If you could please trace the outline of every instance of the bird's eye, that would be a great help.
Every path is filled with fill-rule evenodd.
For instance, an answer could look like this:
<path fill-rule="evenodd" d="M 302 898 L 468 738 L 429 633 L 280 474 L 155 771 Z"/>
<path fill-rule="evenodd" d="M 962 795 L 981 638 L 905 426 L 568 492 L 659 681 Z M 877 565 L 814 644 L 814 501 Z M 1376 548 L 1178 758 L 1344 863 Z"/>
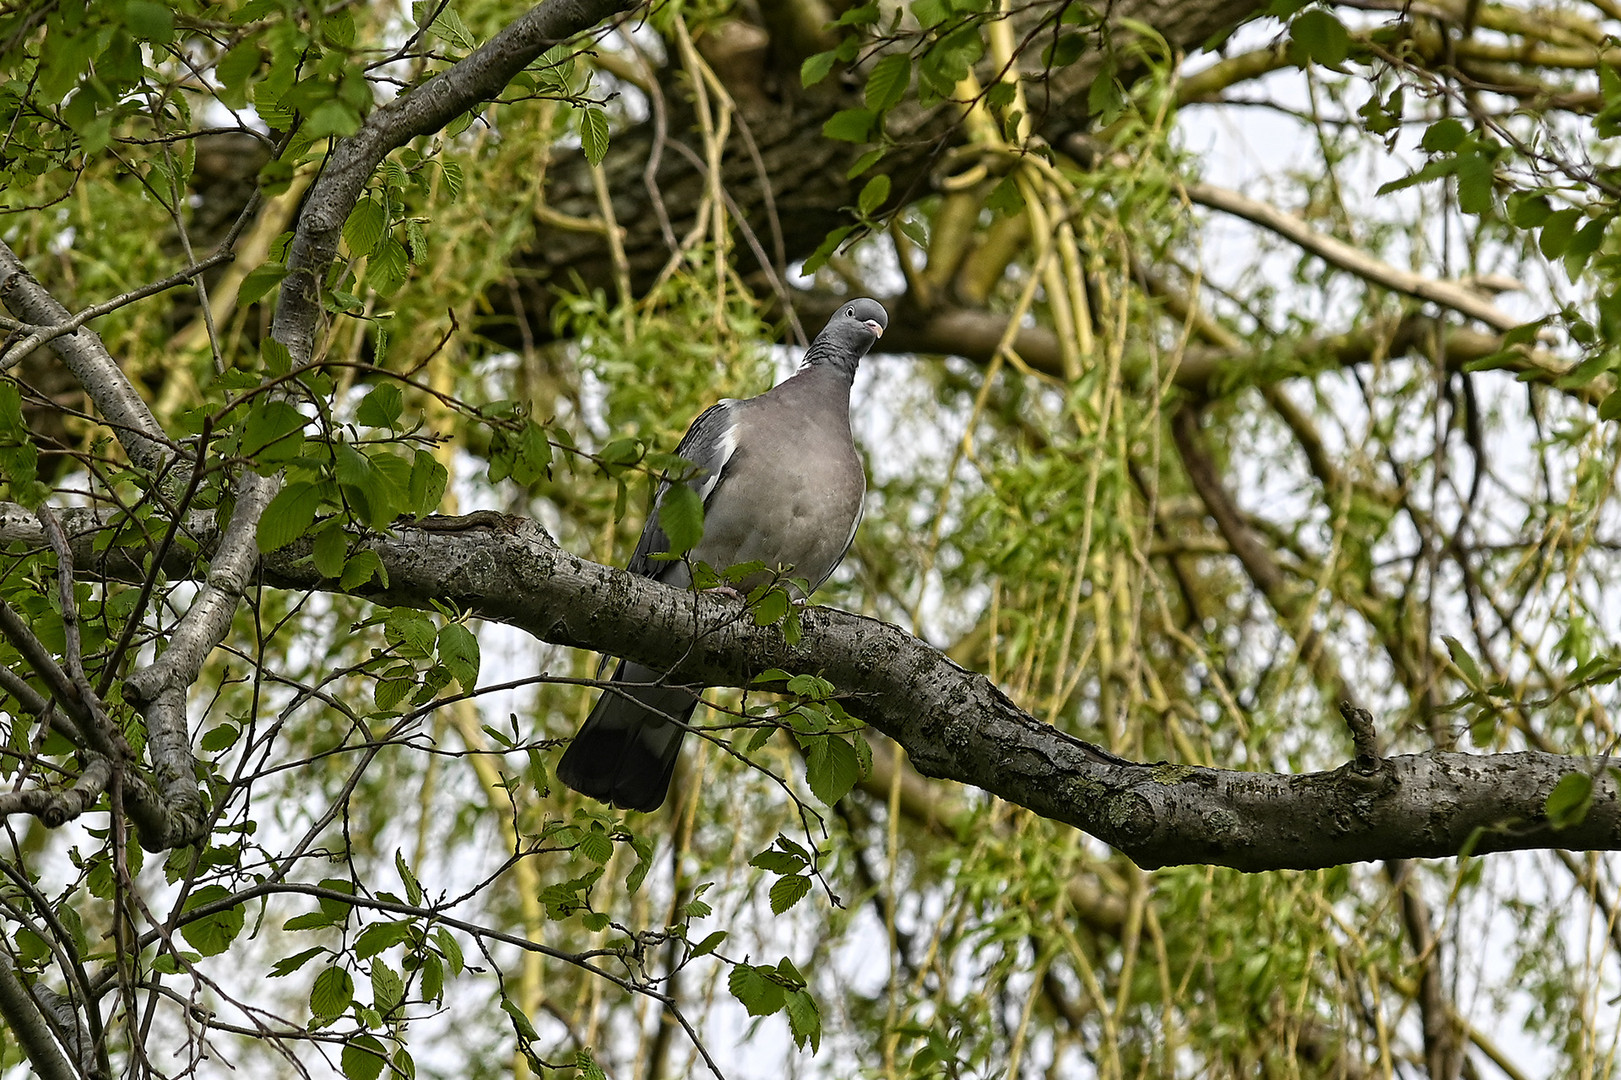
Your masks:
<path fill-rule="evenodd" d="M 853 307 L 849 309 L 848 308 L 846 313 L 847 317 L 854 317 L 855 313 Z"/>

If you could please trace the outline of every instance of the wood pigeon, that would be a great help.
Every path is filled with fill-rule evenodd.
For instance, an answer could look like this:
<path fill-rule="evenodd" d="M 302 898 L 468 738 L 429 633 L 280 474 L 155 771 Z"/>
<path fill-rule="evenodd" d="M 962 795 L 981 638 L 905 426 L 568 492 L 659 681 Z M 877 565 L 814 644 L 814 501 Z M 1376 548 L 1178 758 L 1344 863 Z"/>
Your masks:
<path fill-rule="evenodd" d="M 876 300 L 861 297 L 843 304 L 810 346 L 797 373 L 763 395 L 745 400 L 724 399 L 700 414 L 674 451 L 697 468 L 686 482 L 704 502 L 704 531 L 689 559 L 721 570 L 755 560 L 807 581 L 812 592 L 826 580 L 849 549 L 861 516 L 866 484 L 863 467 L 854 447 L 849 414 L 850 391 L 858 363 L 887 327 L 888 315 Z M 620 660 L 608 685 L 557 765 L 558 780 L 579 792 L 622 808 L 650 812 L 664 802 L 686 728 L 698 702 L 698 688 L 665 684 L 662 672 Z M 682 588 L 692 585 L 688 561 L 653 559 L 669 547 L 659 523 L 659 507 L 672 482 L 666 474 L 627 570 Z M 769 570 L 745 579 L 738 586 L 745 592 L 771 577 Z"/>

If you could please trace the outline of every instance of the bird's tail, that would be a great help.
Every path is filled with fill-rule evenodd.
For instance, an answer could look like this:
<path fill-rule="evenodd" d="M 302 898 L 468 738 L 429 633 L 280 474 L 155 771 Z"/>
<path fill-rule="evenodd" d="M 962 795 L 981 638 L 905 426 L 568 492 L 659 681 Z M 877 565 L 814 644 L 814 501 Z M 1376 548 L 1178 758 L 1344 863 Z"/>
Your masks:
<path fill-rule="evenodd" d="M 643 666 L 621 661 L 602 695 L 557 764 L 558 780 L 580 793 L 625 809 L 652 812 L 665 801 L 686 728 L 699 700 L 694 689 L 656 685 L 661 674 Z"/>

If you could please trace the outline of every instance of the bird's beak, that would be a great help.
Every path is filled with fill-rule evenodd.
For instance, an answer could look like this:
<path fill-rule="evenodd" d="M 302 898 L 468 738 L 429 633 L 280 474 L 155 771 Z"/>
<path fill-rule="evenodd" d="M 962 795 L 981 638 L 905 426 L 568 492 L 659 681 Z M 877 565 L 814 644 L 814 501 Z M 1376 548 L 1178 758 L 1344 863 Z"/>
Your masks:
<path fill-rule="evenodd" d="M 875 336 L 881 338 L 885 329 L 875 320 L 867 320 L 863 323 Z"/>

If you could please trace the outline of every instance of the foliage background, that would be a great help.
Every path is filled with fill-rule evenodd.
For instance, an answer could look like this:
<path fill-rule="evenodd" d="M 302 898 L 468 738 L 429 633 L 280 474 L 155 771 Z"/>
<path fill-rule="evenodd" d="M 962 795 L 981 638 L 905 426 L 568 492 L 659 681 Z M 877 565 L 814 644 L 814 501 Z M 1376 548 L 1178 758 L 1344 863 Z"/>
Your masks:
<path fill-rule="evenodd" d="M 1557 852 L 1250 875 L 1193 865 L 1145 872 L 1091 838 L 984 795 L 922 779 L 881 739 L 846 742 L 869 775 L 806 766 L 807 738 L 756 735 L 723 711 L 684 763 L 670 808 L 646 819 L 587 805 L 549 779 L 555 752 L 589 707 L 595 660 L 494 626 L 359 599 L 375 570 L 350 537 L 408 514 L 492 507 L 537 519 L 569 550 L 612 564 L 633 544 L 656 458 L 713 399 L 760 392 L 836 301 L 859 292 L 884 297 L 896 326 L 857 384 L 856 413 L 873 489 L 852 557 L 818 600 L 906 625 L 1053 725 L 1132 758 L 1294 773 L 1339 767 L 1351 754 L 1337 702 L 1369 707 L 1390 750 L 1613 749 L 1616 356 L 1613 11 L 1608 4 L 1345 5 L 1189 12 L 1191 4 L 1097 13 L 1080 4 L 657 4 L 592 45 L 549 52 L 492 105 L 389 157 L 346 224 L 317 358 L 281 406 L 256 390 L 279 367 L 268 333 L 289 230 L 329 140 L 350 134 L 375 104 L 470 51 L 513 17 L 508 6 L 129 3 L 25 6 L 6 12 L 5 242 L 70 310 L 127 295 L 230 242 L 236 257 L 185 286 L 116 306 L 91 324 L 168 433 L 206 439 L 196 507 L 229 509 L 242 463 L 291 479 L 258 531 L 267 550 L 304 535 L 345 588 L 312 595 L 255 586 L 188 698 L 212 829 L 205 844 L 146 855 L 101 811 L 60 829 L 8 816 L 0 902 L 10 969 L 57 994 L 94 997 L 106 1064 L 132 1075 L 243 1072 L 496 1076 L 574 1066 L 615 1076 L 724 1075 L 1611 1076 L 1617 1071 L 1616 862 L 1606 854 Z M 74 381 L 41 349 L 0 385 L 6 497 L 27 504 L 120 506 L 149 529 L 163 485 L 129 463 Z M 150 604 L 133 585 L 77 584 L 85 664 L 115 683 L 166 639 L 197 587 L 163 577 Z M 11 542 L 0 586 L 54 653 L 67 647 L 51 551 Z M 41 732 L 6 702 L 8 775 L 74 776 L 72 747 Z M 820 687 L 801 683 L 781 713 L 804 737 L 827 718 Z M 10 1037 L 0 1058 L 19 1076 L 34 1067 Z"/>

